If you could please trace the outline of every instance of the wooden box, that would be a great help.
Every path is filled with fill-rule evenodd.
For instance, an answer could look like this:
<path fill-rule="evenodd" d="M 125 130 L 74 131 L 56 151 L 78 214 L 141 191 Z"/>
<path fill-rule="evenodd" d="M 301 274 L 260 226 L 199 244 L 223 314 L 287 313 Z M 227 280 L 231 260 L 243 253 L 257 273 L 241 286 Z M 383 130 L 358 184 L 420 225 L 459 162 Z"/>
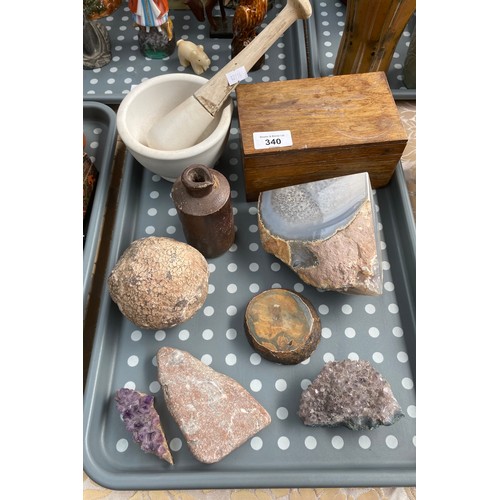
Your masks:
<path fill-rule="evenodd" d="M 247 201 L 255 201 L 261 191 L 364 171 L 368 171 L 373 189 L 389 183 L 407 142 L 407 136 L 400 119 L 399 113 L 384 72 L 369 73 L 239 85 L 236 89 L 244 168 Z M 290 131 L 291 145 L 283 146 L 287 138 L 279 144 L 263 150 L 263 139 L 273 137 L 269 132 Z M 258 135 L 254 144 L 254 132 Z"/>

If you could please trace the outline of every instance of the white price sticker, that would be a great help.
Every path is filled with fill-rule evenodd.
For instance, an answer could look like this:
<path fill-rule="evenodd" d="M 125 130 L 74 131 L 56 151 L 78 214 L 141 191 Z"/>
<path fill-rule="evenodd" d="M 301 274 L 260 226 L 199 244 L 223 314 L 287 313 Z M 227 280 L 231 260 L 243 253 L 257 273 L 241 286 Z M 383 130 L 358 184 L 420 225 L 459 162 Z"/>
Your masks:
<path fill-rule="evenodd" d="M 260 132 L 254 132 L 253 135 L 254 149 L 264 149 L 282 147 L 289 146 L 293 145 L 293 143 L 290 130 L 281 130 L 283 131 Z"/>
<path fill-rule="evenodd" d="M 227 82 L 228 80 L 229 85 L 232 85 L 247 78 L 249 76 L 248 75 L 244 67 L 239 67 L 237 69 L 226 74 Z"/>

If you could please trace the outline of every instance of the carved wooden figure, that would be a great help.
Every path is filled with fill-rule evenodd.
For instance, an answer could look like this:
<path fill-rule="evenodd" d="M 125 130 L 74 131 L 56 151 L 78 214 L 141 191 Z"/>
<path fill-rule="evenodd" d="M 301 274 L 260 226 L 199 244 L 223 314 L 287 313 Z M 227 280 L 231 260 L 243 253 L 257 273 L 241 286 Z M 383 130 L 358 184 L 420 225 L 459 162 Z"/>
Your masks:
<path fill-rule="evenodd" d="M 234 57 L 254 39 L 257 35 L 257 29 L 263 21 L 267 12 L 268 4 L 268 0 L 240 0 L 235 12 L 233 20 L 233 37 L 231 45 L 231 56 Z M 265 59 L 264 53 L 254 66 L 246 71 L 252 71 L 258 69 L 262 66 Z"/>
<path fill-rule="evenodd" d="M 198 21 L 203 22 L 207 19 L 211 27 L 210 36 L 212 37 L 231 38 L 230 19 L 226 14 L 224 3 L 224 0 L 184 0 L 184 2 L 192 12 Z M 213 11 L 218 3 L 221 15 L 222 16 L 214 16 Z"/>
<path fill-rule="evenodd" d="M 344 31 L 337 54 L 333 71 L 333 75 L 340 75 L 382 71 L 387 72 L 397 44 L 404 29 L 416 9 L 416 0 L 347 0 L 346 19 Z"/>

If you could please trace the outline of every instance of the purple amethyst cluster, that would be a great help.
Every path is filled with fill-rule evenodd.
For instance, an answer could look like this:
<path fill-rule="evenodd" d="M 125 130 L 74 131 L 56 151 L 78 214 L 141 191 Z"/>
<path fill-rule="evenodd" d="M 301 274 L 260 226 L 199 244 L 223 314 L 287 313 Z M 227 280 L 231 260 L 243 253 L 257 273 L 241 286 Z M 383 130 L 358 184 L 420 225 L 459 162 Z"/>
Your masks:
<path fill-rule="evenodd" d="M 121 415 L 127 430 L 132 433 L 133 439 L 141 448 L 145 453 L 152 453 L 172 464 L 173 460 L 165 435 L 162 428 L 159 416 L 154 407 L 154 397 L 137 391 L 125 388 L 120 388 L 115 395 L 115 400 L 116 406 Z"/>

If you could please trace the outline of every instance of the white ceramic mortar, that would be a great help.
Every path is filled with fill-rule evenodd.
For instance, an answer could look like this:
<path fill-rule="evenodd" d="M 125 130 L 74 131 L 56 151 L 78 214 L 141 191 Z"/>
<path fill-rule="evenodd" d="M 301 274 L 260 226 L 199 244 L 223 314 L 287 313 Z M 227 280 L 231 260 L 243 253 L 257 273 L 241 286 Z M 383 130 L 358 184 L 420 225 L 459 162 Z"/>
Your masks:
<path fill-rule="evenodd" d="M 175 181 L 189 165 L 198 163 L 213 168 L 223 151 L 228 137 L 233 108 L 232 98 L 228 98 L 227 102 L 218 113 L 214 121 L 202 136 L 197 144 L 186 149 L 166 151 L 151 148 L 147 144 L 147 134 L 151 126 L 175 107 L 191 95 L 208 80 L 203 77 L 191 74 L 175 73 L 154 77 L 147 80 L 132 89 L 122 101 L 117 111 L 117 130 L 121 138 L 132 155 L 141 165 L 156 174 L 171 182 Z M 176 129 L 179 134 L 184 133 L 183 124 L 179 123 Z"/>

